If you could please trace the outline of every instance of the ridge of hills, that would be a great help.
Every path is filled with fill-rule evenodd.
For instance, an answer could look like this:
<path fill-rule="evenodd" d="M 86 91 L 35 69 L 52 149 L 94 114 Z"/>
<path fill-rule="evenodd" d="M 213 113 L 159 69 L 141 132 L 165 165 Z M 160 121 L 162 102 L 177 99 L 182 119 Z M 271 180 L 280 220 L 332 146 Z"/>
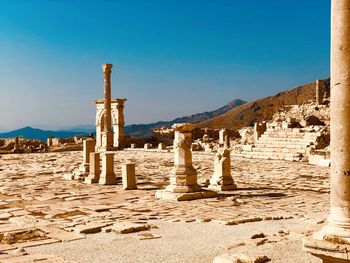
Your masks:
<path fill-rule="evenodd" d="M 221 128 L 238 129 L 249 126 L 253 126 L 256 121 L 267 121 L 272 119 L 273 115 L 286 105 L 301 104 L 306 103 L 315 99 L 316 94 L 315 90 L 316 86 L 315 82 L 303 85 L 302 85 L 295 88 L 280 92 L 274 95 L 252 101 L 235 108 L 219 116 L 198 123 L 198 126 L 204 128 L 212 128 L 217 129 Z M 325 83 L 325 90 L 330 91 L 330 79 L 328 78 L 324 79 Z"/>

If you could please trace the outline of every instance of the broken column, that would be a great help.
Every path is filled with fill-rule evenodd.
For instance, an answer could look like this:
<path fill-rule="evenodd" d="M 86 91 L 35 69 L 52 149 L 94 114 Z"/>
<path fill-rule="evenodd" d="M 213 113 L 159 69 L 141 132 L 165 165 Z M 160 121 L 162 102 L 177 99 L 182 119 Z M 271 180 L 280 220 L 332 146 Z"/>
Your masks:
<path fill-rule="evenodd" d="M 47 140 L 47 145 L 48 147 L 52 147 L 53 146 L 52 137 L 48 137 Z"/>
<path fill-rule="evenodd" d="M 224 147 L 220 148 L 215 156 L 214 167 L 214 173 L 210 180 L 210 183 L 209 188 L 214 190 L 225 191 L 233 190 L 237 187 L 235 184 L 233 179 L 231 175 L 231 160 L 230 151 L 228 148 Z"/>
<path fill-rule="evenodd" d="M 323 99 L 325 90 L 325 84 L 323 80 L 316 80 L 316 91 L 315 89 L 316 97 L 316 103 L 319 105 L 323 103 Z"/>
<path fill-rule="evenodd" d="M 122 165 L 122 176 L 123 190 L 130 190 L 137 189 L 136 183 L 135 164 L 136 163 L 125 163 L 123 164 Z"/>
<path fill-rule="evenodd" d="M 90 184 L 99 182 L 101 170 L 100 169 L 100 153 L 96 152 L 92 152 L 94 153 L 90 153 L 90 170 L 89 174 L 85 179 L 85 183 Z"/>
<path fill-rule="evenodd" d="M 350 138 L 350 51 L 350 0 L 332 0 L 331 33 L 331 96 L 330 117 L 331 139 L 331 171 L 330 176 L 331 180 L 330 207 L 330 213 L 327 225 L 319 232 L 315 233 L 312 239 L 309 239 L 304 242 L 304 250 L 322 259 L 324 263 L 349 262 L 350 240 Z"/>
<path fill-rule="evenodd" d="M 104 152 L 100 154 L 102 158 L 101 160 L 102 164 L 102 170 L 100 175 L 99 184 L 102 185 L 113 185 L 117 184 L 117 181 L 116 176 L 114 172 L 114 153 L 112 152 Z"/>
<path fill-rule="evenodd" d="M 94 152 L 95 150 L 95 140 L 91 138 L 90 138 L 83 140 L 83 162 L 80 167 L 80 171 L 83 175 L 87 175 L 89 174 L 90 158 L 90 153 Z"/>
<path fill-rule="evenodd" d="M 102 150 L 108 151 L 113 150 L 113 133 L 112 128 L 111 107 L 111 81 L 110 81 L 112 69 L 113 64 L 103 64 L 102 66 L 104 77 L 104 129 L 102 133 L 101 131 L 102 139 Z"/>
<path fill-rule="evenodd" d="M 227 134 L 227 130 L 225 129 L 221 129 L 219 132 L 219 144 L 222 145 L 225 143 L 225 137 Z"/>
<path fill-rule="evenodd" d="M 214 196 L 217 194 L 212 191 L 205 191 L 198 185 L 197 180 L 197 173 L 196 169 L 192 166 L 192 154 L 191 149 L 192 139 L 192 135 L 191 131 L 197 126 L 187 123 L 183 124 L 175 124 L 171 127 L 174 129 L 175 133 L 174 143 L 173 147 L 174 151 L 174 167 L 171 173 L 170 178 L 170 185 L 166 187 L 165 191 L 157 191 L 156 197 L 164 199 L 169 199 L 173 200 L 182 201 Z"/>

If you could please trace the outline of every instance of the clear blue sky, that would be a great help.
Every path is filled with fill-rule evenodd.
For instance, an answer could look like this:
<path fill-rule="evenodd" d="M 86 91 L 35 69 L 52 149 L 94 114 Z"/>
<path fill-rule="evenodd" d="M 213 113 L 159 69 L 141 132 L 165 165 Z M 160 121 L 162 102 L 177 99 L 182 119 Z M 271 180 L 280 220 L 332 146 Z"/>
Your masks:
<path fill-rule="evenodd" d="M 128 98 L 125 111 L 127 124 L 167 120 L 185 115 L 219 108 L 234 98 L 249 100 L 270 95 L 329 75 L 330 0 L 324 0 L 176 0 L 113 1 L 23 0 L 0 0 L 0 130 L 7 130 L 30 125 L 37 127 L 55 129 L 83 124 L 94 124 L 95 108 L 90 100 L 103 97 L 103 80 L 101 63 L 113 63 L 112 84 L 113 98 Z"/>

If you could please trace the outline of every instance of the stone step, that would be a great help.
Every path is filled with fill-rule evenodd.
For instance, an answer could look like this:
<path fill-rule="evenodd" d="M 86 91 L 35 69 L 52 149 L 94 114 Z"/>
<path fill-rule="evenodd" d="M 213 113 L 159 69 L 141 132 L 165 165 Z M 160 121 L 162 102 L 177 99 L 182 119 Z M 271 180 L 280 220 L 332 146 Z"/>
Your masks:
<path fill-rule="evenodd" d="M 315 139 L 321 135 L 319 134 L 314 133 L 316 134 L 310 133 L 312 134 L 307 133 L 289 134 L 271 133 L 265 133 L 261 135 L 261 137 L 266 138 L 285 138 L 302 139 Z"/>
<path fill-rule="evenodd" d="M 234 154 L 234 156 L 246 158 L 255 159 L 262 159 L 279 160 L 298 161 L 302 160 L 300 159 L 302 158 L 298 155 L 292 154 L 275 154 L 277 153 L 264 154 L 260 152 L 242 152 L 238 154 Z"/>
<path fill-rule="evenodd" d="M 293 149 L 286 148 L 282 148 L 264 147 L 256 146 L 252 148 L 253 153 L 254 152 L 274 152 L 289 153 L 293 153 L 297 154 L 301 153 L 302 154 L 306 154 L 306 149 L 297 149 L 293 148 Z"/>
<path fill-rule="evenodd" d="M 258 139 L 261 140 L 265 140 L 278 141 L 282 141 L 299 142 L 312 142 L 316 141 L 317 137 L 313 138 L 298 138 L 282 137 L 271 137 L 263 135 Z"/>
<path fill-rule="evenodd" d="M 296 144 L 306 146 L 312 144 L 310 143 L 315 143 L 315 141 L 310 141 L 312 140 L 306 141 L 300 141 L 302 140 L 294 141 L 287 140 L 273 139 L 269 138 L 267 139 L 263 138 L 258 140 L 258 143 L 271 144 L 279 144 L 283 145 L 288 144 Z"/>
<path fill-rule="evenodd" d="M 299 146 L 299 148 L 306 148 L 311 145 L 315 145 L 314 144 L 313 142 L 297 142 L 283 141 L 279 141 L 259 140 L 259 141 L 254 144 L 256 145 L 260 145 L 264 147 L 269 147 L 269 146 L 273 147 L 288 148 L 295 148 L 295 146 Z"/>
<path fill-rule="evenodd" d="M 301 158 L 299 154 L 287 153 L 281 153 L 263 152 L 242 152 L 238 154 L 234 154 L 234 156 L 253 159 L 262 159 L 279 160 L 296 161 L 300 161 Z"/>
<path fill-rule="evenodd" d="M 270 143 L 259 142 L 255 144 L 256 147 L 273 148 L 279 148 L 296 149 L 306 149 L 308 145 L 301 145 L 297 143 L 292 144 L 286 143 L 284 144 Z"/>

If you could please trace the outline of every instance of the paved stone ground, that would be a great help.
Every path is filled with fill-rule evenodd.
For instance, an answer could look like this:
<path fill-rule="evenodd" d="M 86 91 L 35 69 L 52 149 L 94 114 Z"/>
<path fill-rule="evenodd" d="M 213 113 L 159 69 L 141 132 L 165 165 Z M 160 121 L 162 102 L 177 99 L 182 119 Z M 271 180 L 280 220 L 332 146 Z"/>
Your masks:
<path fill-rule="evenodd" d="M 21 248 L 85 238 L 83 232 L 109 231 L 115 222 L 151 223 L 157 221 L 172 223 L 177 222 L 210 221 L 215 225 L 238 225 L 250 222 L 261 222 L 286 221 L 292 218 L 319 229 L 328 212 L 329 202 L 329 191 L 328 168 L 311 166 L 307 164 L 282 161 L 256 160 L 232 158 L 232 174 L 239 188 L 235 191 L 222 193 L 216 198 L 205 199 L 188 202 L 174 202 L 154 199 L 155 191 L 166 186 L 167 179 L 173 165 L 173 153 L 134 151 L 120 151 L 115 156 L 115 168 L 119 177 L 121 170 L 121 163 L 127 160 L 135 162 L 139 190 L 123 191 L 120 185 L 112 186 L 87 185 L 80 182 L 63 180 L 64 174 L 73 172 L 79 165 L 82 159 L 80 152 L 12 155 L 0 155 L 0 249 L 3 253 L 0 258 L 18 257 L 23 259 Z M 210 177 L 213 171 L 213 155 L 194 154 L 194 166 L 198 169 L 199 181 L 203 182 Z M 62 262 L 60 258 L 54 258 L 49 262 Z M 306 227 L 300 234 L 305 235 L 309 233 Z"/>

